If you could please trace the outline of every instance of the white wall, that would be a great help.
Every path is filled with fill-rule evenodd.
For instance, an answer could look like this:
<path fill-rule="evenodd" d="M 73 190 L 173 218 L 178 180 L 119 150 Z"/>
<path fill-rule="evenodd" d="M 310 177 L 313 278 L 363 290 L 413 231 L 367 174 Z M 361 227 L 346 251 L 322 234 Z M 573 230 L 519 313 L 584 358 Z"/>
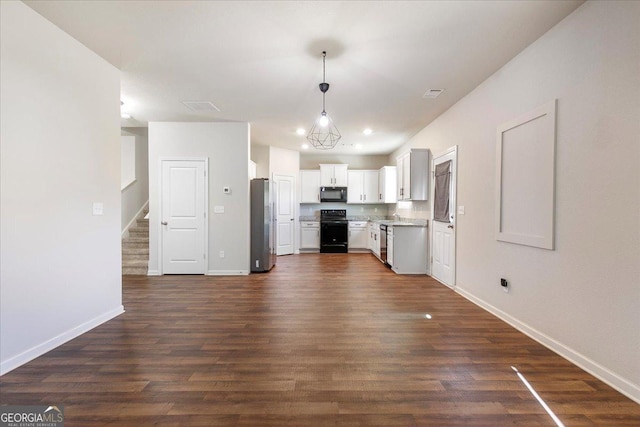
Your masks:
<path fill-rule="evenodd" d="M 586 2 L 585 3 L 422 131 L 391 157 L 410 147 L 429 147 L 435 155 L 451 146 L 458 144 L 458 205 L 465 205 L 465 215 L 457 217 L 457 291 L 488 308 L 633 398 L 640 400 L 640 143 L 640 2 Z M 494 237 L 495 148 L 497 126 L 555 98 L 558 99 L 556 187 L 556 250 L 550 251 L 496 241 Z M 500 277 L 508 278 L 512 287 L 508 295 L 499 288 Z"/>
<path fill-rule="evenodd" d="M 123 128 L 121 134 L 135 137 L 135 159 L 136 181 L 121 191 L 121 229 L 124 233 L 128 227 L 136 217 L 143 207 L 148 203 L 149 197 L 148 146 L 148 128 Z"/>
<path fill-rule="evenodd" d="M 390 164 L 388 156 L 382 155 L 351 155 L 326 153 L 320 154 L 312 154 L 302 153 L 300 157 L 300 169 L 318 169 L 320 164 L 348 164 L 349 169 L 358 169 L 362 170 L 371 169 L 379 169 L 383 166 L 395 166 L 395 160 Z"/>
<path fill-rule="evenodd" d="M 299 151 L 280 148 L 271 146 L 269 149 L 269 166 L 270 178 L 275 174 L 290 175 L 296 177 L 296 183 L 300 168 L 300 155 Z"/>
<path fill-rule="evenodd" d="M 4 2 L 0 3 L 1 26 L 0 99 L 1 144 L 0 263 L 0 372 L 4 373 L 42 354 L 122 312 L 120 230 L 120 90 L 119 71 L 75 40 L 20 2 Z M 92 216 L 92 202 L 104 203 L 104 216 Z"/>
<path fill-rule="evenodd" d="M 159 167 L 161 158 L 209 158 L 209 210 L 208 214 L 209 244 L 208 274 L 248 274 L 250 257 L 249 157 L 249 125 L 245 123 L 187 123 L 153 122 L 149 124 L 149 194 L 150 216 L 150 248 L 149 275 L 161 274 L 158 246 L 159 239 L 160 207 Z M 225 214 L 214 214 L 213 206 L 224 206 Z M 231 194 L 222 193 L 223 186 L 230 186 Z M 225 258 L 218 258 L 219 251 L 225 251 Z"/>
<path fill-rule="evenodd" d="M 269 178 L 270 162 L 270 147 L 262 145 L 251 145 L 251 160 L 256 163 L 256 178 Z"/>

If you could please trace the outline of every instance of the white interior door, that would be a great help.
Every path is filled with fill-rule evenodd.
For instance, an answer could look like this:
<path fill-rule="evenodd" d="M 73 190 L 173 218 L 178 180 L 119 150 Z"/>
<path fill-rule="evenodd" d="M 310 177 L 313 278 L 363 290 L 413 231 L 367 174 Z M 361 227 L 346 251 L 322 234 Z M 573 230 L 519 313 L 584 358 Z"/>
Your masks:
<path fill-rule="evenodd" d="M 431 272 L 432 276 L 442 283 L 451 287 L 455 286 L 456 242 L 456 230 L 455 226 L 456 214 L 455 210 L 457 205 L 456 200 L 457 160 L 457 146 L 448 149 L 446 153 L 433 158 L 432 169 L 434 176 L 432 183 L 432 204 L 431 208 L 432 216 L 432 255 Z M 436 175 L 439 168 L 441 172 L 440 180 Z M 440 203 L 435 200 L 439 197 Z"/>
<path fill-rule="evenodd" d="M 163 274 L 204 274 L 206 266 L 206 205 L 207 196 L 206 171 L 206 160 L 162 160 L 161 165 L 162 172 L 161 193 L 161 222 L 162 270 Z"/>
<path fill-rule="evenodd" d="M 293 176 L 279 175 L 274 175 L 275 192 L 274 193 L 276 209 L 276 221 L 277 255 L 293 254 L 294 250 L 295 222 L 294 197 L 295 181 Z"/>

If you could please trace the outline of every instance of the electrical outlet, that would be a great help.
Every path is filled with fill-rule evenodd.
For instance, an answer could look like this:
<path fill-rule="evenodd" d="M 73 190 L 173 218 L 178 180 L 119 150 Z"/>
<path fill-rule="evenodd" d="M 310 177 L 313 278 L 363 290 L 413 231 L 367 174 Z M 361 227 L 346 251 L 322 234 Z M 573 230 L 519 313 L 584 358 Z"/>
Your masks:
<path fill-rule="evenodd" d="M 509 285 L 507 280 L 503 278 L 500 279 L 500 284 L 506 294 L 507 293 L 509 292 Z"/>
<path fill-rule="evenodd" d="M 221 250 L 219 253 L 219 257 L 222 258 L 226 257 L 225 256 L 225 252 Z"/>

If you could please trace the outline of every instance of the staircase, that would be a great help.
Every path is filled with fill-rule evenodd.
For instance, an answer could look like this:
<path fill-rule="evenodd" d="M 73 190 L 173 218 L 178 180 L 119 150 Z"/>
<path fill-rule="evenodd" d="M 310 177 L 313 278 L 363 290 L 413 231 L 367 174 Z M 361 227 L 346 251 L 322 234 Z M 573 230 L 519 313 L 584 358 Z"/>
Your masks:
<path fill-rule="evenodd" d="M 148 271 L 149 249 L 149 219 L 138 218 L 135 225 L 129 228 L 129 237 L 122 240 L 122 275 L 147 275 Z"/>

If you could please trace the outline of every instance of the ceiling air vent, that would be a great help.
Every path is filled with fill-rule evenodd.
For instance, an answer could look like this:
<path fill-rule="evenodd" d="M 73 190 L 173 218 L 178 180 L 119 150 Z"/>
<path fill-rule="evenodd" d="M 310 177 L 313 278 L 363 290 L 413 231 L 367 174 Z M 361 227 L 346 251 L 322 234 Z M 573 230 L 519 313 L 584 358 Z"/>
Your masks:
<path fill-rule="evenodd" d="M 219 108 L 209 101 L 183 101 L 182 103 L 188 108 L 192 111 L 197 112 L 220 112 Z"/>
<path fill-rule="evenodd" d="M 423 96 L 423 98 L 428 98 L 433 99 L 438 97 L 444 90 L 445 89 L 428 89 Z"/>

